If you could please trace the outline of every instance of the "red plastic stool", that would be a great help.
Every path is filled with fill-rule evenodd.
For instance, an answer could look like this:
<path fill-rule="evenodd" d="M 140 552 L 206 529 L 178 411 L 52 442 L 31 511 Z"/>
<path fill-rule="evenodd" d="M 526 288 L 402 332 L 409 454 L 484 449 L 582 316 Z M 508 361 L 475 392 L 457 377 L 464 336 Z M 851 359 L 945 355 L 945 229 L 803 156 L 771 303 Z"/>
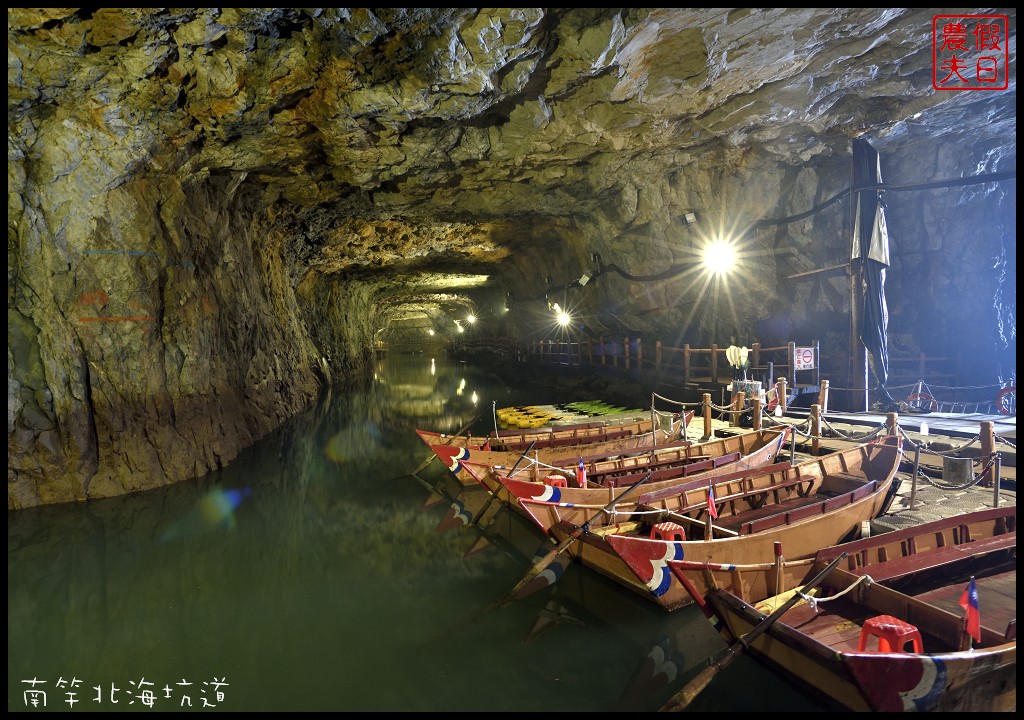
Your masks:
<path fill-rule="evenodd" d="M 650 539 L 673 541 L 685 541 L 686 537 L 683 527 L 673 522 L 664 522 L 653 525 L 651 532 Z"/>
<path fill-rule="evenodd" d="M 869 638 L 873 636 L 878 638 L 878 652 L 907 652 L 906 645 L 909 641 L 913 644 L 913 653 L 922 653 L 923 649 L 921 635 L 917 627 L 889 615 L 880 615 L 865 621 L 862 630 L 858 647 L 858 651 L 865 651 Z"/>
<path fill-rule="evenodd" d="M 551 475 L 544 477 L 543 481 L 545 485 L 556 487 L 567 487 L 567 483 L 566 478 L 560 475 Z"/>

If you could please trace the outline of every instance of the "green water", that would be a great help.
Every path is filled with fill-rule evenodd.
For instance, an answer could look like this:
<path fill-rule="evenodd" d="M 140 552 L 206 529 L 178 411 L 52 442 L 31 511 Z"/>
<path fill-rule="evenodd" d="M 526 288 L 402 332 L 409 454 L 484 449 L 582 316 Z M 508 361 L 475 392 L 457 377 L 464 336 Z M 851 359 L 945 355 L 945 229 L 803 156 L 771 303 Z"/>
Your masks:
<path fill-rule="evenodd" d="M 544 539 L 514 516 L 503 512 L 486 531 L 471 526 L 437 532 L 452 502 L 427 491 L 434 484 L 455 492 L 437 461 L 414 477 L 409 474 L 429 455 L 414 433 L 415 428 L 454 432 L 484 411 L 474 428 L 486 430 L 493 406 L 558 403 L 582 399 L 574 391 L 499 372 L 490 361 L 474 365 L 424 354 L 383 359 L 365 381 L 332 392 L 220 471 L 195 481 L 117 499 L 8 512 L 8 711 L 552 711 L 655 710 L 726 645 L 693 607 L 670 614 L 584 568 L 572 565 L 555 587 L 498 610 L 484 611 L 521 579 Z M 693 711 L 812 711 L 819 707 L 749 658 L 741 657 L 692 706 Z M 485 549 L 465 557 L 485 537 Z"/>

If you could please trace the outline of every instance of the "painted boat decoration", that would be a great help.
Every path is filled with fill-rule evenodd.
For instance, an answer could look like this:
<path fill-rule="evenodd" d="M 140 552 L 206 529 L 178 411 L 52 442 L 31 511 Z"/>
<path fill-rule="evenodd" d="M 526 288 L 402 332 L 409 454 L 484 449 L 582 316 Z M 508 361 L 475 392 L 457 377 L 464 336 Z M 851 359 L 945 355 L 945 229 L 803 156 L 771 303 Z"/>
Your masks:
<path fill-rule="evenodd" d="M 593 462 L 588 465 L 598 469 L 591 474 L 585 469 L 547 468 L 545 477 L 539 482 L 511 479 L 504 475 L 505 469 L 468 462 L 460 463 L 460 472 L 466 473 L 500 503 L 532 519 L 519 502 L 521 498 L 541 500 L 559 499 L 569 502 L 606 504 L 644 477 L 644 491 L 678 487 L 683 481 L 695 484 L 705 483 L 712 477 L 737 476 L 772 464 L 783 448 L 790 432 L 789 428 L 769 431 L 753 431 L 705 443 L 659 449 L 643 455 Z M 441 522 L 449 528 L 462 519 L 473 520 L 482 516 L 480 508 L 470 508 L 469 504 L 479 501 L 480 495 L 466 494 L 465 499 L 455 498 L 448 516 Z M 570 477 L 574 483 L 581 479 L 585 487 L 568 487 Z M 590 478 L 597 478 L 607 485 L 590 484 Z M 443 453 L 444 448 L 436 448 L 434 452 Z"/>
<path fill-rule="evenodd" d="M 519 504 L 576 560 L 671 611 L 694 601 L 669 569 L 669 561 L 689 559 L 706 562 L 751 564 L 774 562 L 777 542 L 791 559 L 811 558 L 820 548 L 858 537 L 862 523 L 884 513 L 893 500 L 902 447 L 898 436 L 891 436 L 771 472 L 756 470 L 731 477 L 643 492 L 605 507 L 521 499 Z"/>
<path fill-rule="evenodd" d="M 744 645 L 753 655 L 806 686 L 841 710 L 879 712 L 964 711 L 1015 711 L 1016 697 L 1016 511 L 1013 507 L 970 513 L 821 550 L 799 580 L 785 579 L 783 594 L 752 604 L 728 588 L 746 588 L 745 575 L 774 571 L 766 568 L 732 569 L 729 586 L 718 586 L 716 576 L 722 569 L 697 562 L 670 562 L 671 571 L 687 584 L 689 572 L 707 572 L 709 589 L 693 594 L 728 642 L 736 643 L 799 592 L 802 597 Z M 801 583 L 838 557 L 840 562 L 817 587 L 804 593 Z M 681 709 L 679 695 L 668 702 L 663 710 Z"/>

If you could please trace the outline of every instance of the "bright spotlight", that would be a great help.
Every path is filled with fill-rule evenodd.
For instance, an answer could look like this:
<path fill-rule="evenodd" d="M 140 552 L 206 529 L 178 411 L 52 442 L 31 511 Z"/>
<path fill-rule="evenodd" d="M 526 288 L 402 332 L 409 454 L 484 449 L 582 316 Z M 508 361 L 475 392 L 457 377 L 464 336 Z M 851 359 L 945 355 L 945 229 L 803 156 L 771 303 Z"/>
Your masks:
<path fill-rule="evenodd" d="M 735 249 L 731 243 L 719 240 L 714 242 L 706 248 L 704 252 L 703 263 L 709 273 L 721 275 L 727 274 L 734 267 L 736 260 L 736 253 Z"/>
<path fill-rule="evenodd" d="M 471 324 L 475 323 L 477 319 L 474 314 L 469 314 L 467 317 L 467 321 Z"/>

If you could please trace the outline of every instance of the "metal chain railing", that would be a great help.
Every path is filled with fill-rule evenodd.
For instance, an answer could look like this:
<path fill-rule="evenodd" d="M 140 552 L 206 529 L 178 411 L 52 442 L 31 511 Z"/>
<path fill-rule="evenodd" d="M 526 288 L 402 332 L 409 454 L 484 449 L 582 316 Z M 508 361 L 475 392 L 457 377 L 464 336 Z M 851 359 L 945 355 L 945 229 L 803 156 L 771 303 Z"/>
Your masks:
<path fill-rule="evenodd" d="M 917 477 L 922 478 L 930 485 L 943 490 L 964 490 L 979 483 L 994 466 L 998 453 L 991 453 L 986 461 L 981 457 L 972 459 L 974 464 L 984 463 L 983 467 L 969 480 L 961 484 L 947 484 L 930 475 L 918 464 L 917 469 Z M 927 442 L 921 443 L 915 442 L 902 427 L 898 427 L 901 436 L 911 450 L 928 449 L 930 453 L 945 457 L 965 459 L 971 458 L 960 458 L 956 453 L 969 447 L 975 442 L 980 440 L 980 435 L 969 440 L 958 448 L 945 451 L 939 451 L 929 447 Z M 914 472 L 910 471 L 913 479 Z"/>
<path fill-rule="evenodd" d="M 842 432 L 829 423 L 826 418 L 821 417 L 821 423 L 827 430 L 835 436 L 843 440 L 853 442 L 867 442 L 880 436 L 887 429 L 884 425 L 877 427 L 862 435 L 850 435 Z"/>
<path fill-rule="evenodd" d="M 921 412 L 918 406 L 909 401 L 915 395 L 918 402 L 923 402 L 928 405 L 927 411 L 945 412 L 956 413 L 960 407 L 962 412 L 967 413 L 970 407 L 974 413 L 981 412 L 983 407 L 986 411 L 999 410 L 997 400 L 957 401 L 940 400 L 934 397 L 933 389 L 942 390 L 950 390 L 958 392 L 998 389 L 1007 387 L 1007 382 L 983 385 L 957 386 L 931 385 L 922 379 L 916 382 L 902 385 L 884 387 L 885 392 L 895 392 L 904 390 L 917 392 L 909 394 L 907 401 L 897 401 L 902 410 L 909 412 Z M 838 392 L 864 392 L 865 388 L 849 388 L 837 386 L 830 386 L 830 390 Z M 878 393 L 883 389 L 880 385 L 872 388 L 872 392 Z"/>

